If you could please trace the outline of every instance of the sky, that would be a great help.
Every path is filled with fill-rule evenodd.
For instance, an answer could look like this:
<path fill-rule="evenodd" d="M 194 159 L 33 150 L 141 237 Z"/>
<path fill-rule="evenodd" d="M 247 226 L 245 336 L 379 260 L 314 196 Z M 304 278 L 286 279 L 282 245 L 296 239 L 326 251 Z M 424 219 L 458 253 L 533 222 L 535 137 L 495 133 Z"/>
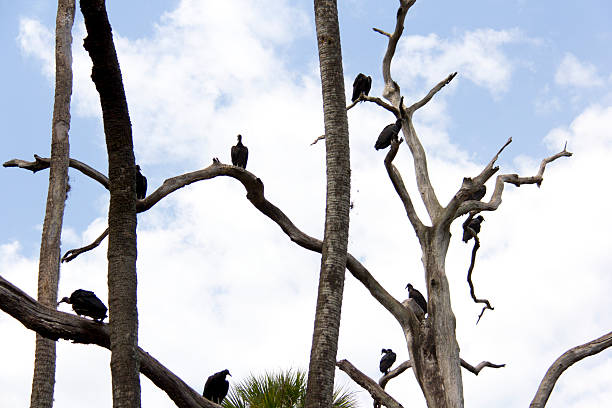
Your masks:
<path fill-rule="evenodd" d="M 475 325 L 481 307 L 472 302 L 466 280 L 472 246 L 461 242 L 461 219 L 454 222 L 446 265 L 462 358 L 474 365 L 484 360 L 507 365 L 501 369 L 484 369 L 478 377 L 463 371 L 465 403 L 472 407 L 526 407 L 546 370 L 563 351 L 608 333 L 612 324 L 610 228 L 607 164 L 612 154 L 612 57 L 610 53 L 612 4 L 605 0 L 560 3 L 552 0 L 418 1 L 409 12 L 391 70 L 408 104 L 416 100 L 455 70 L 459 75 L 413 118 L 427 155 L 432 182 L 441 202 L 446 204 L 460 186 L 463 177 L 477 175 L 510 136 L 514 139 L 499 159 L 500 173 L 536 174 L 540 161 L 566 147 L 575 154 L 549 164 L 541 188 L 506 186 L 499 210 L 485 214 L 474 278 L 477 296 L 489 299 L 494 307 Z M 323 132 L 322 104 L 312 2 L 283 0 L 233 1 L 158 0 L 145 2 L 107 2 L 132 121 L 136 160 L 148 178 L 150 193 L 168 178 L 208 166 L 214 156 L 227 163 L 239 132 L 250 152 L 247 169 L 263 180 L 267 197 L 306 233 L 322 239 L 325 207 L 325 155 L 323 143 L 309 144 Z M 228 368 L 232 385 L 252 373 L 308 366 L 321 255 L 296 247 L 277 226 L 251 206 L 242 187 L 235 179 L 219 178 L 186 186 L 138 217 L 138 268 L 139 345 L 199 392 L 209 374 Z M 407 282 L 424 292 L 424 275 L 417 240 L 383 167 L 384 153 L 372 148 L 380 130 L 396 119 L 375 104 L 363 103 L 348 111 L 352 178 L 349 250 L 398 301 L 407 298 Z M 53 97 L 55 4 L 43 0 L 0 1 L 0 41 L 2 45 L 0 123 L 2 161 L 49 155 Z M 35 298 L 40 239 L 49 173 L 2 168 L 0 179 L 5 198 L 0 201 L 0 274 Z M 409 357 L 400 327 L 357 281 L 347 272 L 338 354 L 376 380 L 381 348 L 393 348 L 400 363 Z M 381 62 L 387 39 L 370 28 L 393 31 L 398 1 L 345 0 L 338 5 L 347 96 L 358 72 L 373 76 L 372 96 L 382 96 Z M 59 340 L 55 406 L 111 407 L 110 352 L 93 345 L 78 345 Z M 71 156 L 106 173 L 106 152 L 98 97 L 89 76 L 91 64 L 83 49 L 84 23 L 78 10 L 73 31 L 74 83 L 70 137 Z M 20 407 L 29 404 L 35 335 L 5 313 L 0 313 L 0 407 Z M 62 252 L 89 244 L 105 229 L 109 195 L 103 187 L 72 169 L 62 237 Z M 574 365 L 561 376 L 547 406 L 576 408 L 602 406 L 612 401 L 612 352 L 608 350 Z M 61 267 L 60 297 L 80 288 L 92 290 L 107 303 L 105 244 Z M 426 403 L 410 370 L 388 384 L 387 391 L 405 406 L 424 407 Z M 419 201 L 409 149 L 403 144 L 395 162 L 415 201 Z M 167 396 L 142 376 L 142 406 L 156 408 L 174 406 Z M 337 384 L 356 391 L 362 407 L 371 406 L 370 396 L 337 369 Z M 416 204 L 418 214 L 428 224 L 423 204 Z"/>

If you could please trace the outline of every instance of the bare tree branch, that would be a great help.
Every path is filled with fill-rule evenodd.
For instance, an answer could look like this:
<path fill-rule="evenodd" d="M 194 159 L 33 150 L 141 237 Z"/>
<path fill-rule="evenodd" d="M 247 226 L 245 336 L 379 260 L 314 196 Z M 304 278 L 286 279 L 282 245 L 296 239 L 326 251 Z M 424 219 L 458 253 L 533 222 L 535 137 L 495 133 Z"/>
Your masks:
<path fill-rule="evenodd" d="M 384 31 L 380 29 L 374 27 L 373 29 L 372 27 L 373 31 L 374 31 L 379 33 L 389 38 L 391 37 L 391 34 Z"/>
<path fill-rule="evenodd" d="M 537 184 L 539 187 L 543 181 L 543 174 L 547 164 L 561 157 L 571 157 L 572 153 L 565 150 L 542 160 L 538 173 L 534 176 L 528 177 L 520 177 L 516 174 L 505 174 L 497 176 L 495 188 L 492 197 L 488 203 L 473 200 L 464 202 L 460 204 L 455 214 L 454 219 L 471 211 L 493 211 L 497 209 L 501 203 L 501 199 L 505 183 L 509 183 L 519 187 L 525 184 Z"/>
<path fill-rule="evenodd" d="M 393 185 L 404 206 L 407 215 L 419 238 L 421 237 L 421 232 L 425 227 L 416 213 L 410 197 L 404 184 L 401 176 L 398 170 L 392 163 L 396 155 L 403 139 L 392 140 L 390 149 L 384 161 L 385 167 Z"/>
<path fill-rule="evenodd" d="M 478 299 L 475 295 L 475 291 L 471 276 L 474 268 L 475 264 L 476 253 L 480 246 L 479 238 L 476 233 L 469 225 L 475 213 L 471 213 L 463 224 L 463 229 L 469 233 L 474 240 L 474 246 L 472 251 L 470 267 L 469 267 L 467 275 L 467 279 L 470 289 L 470 294 L 475 303 L 481 303 L 485 304 L 477 320 L 476 325 L 483 315 L 486 309 L 494 310 L 490 303 L 487 299 Z"/>
<path fill-rule="evenodd" d="M 359 103 L 359 102 L 364 101 L 372 102 L 376 104 L 393 113 L 397 118 L 399 115 L 399 109 L 381 99 L 377 97 L 368 96 L 362 93 L 354 102 L 347 106 L 347 111 L 349 110 Z"/>
<path fill-rule="evenodd" d="M 442 208 L 437 198 L 429 177 L 426 154 L 422 145 L 420 142 L 413 124 L 411 114 L 405 120 L 407 123 L 407 131 L 405 124 L 403 127 L 405 137 L 413 158 L 418 189 L 430 217 L 432 221 L 436 219 L 441 212 Z"/>
<path fill-rule="evenodd" d="M 389 381 L 394 378 L 398 376 L 408 369 L 412 367 L 412 363 L 410 360 L 406 360 L 394 369 L 390 371 L 379 379 L 378 384 L 384 389 Z"/>
<path fill-rule="evenodd" d="M 0 309 L 19 321 L 27 328 L 36 332 L 45 337 L 53 340 L 64 339 L 83 344 L 94 344 L 109 349 L 110 345 L 108 325 L 83 318 L 70 314 L 57 311 L 41 304 L 0 276 Z M 137 350 L 141 373 L 148 377 L 152 382 L 166 393 L 179 408 L 221 408 L 220 406 L 205 399 L 173 373 L 139 347 Z"/>
<path fill-rule="evenodd" d="M 35 161 L 31 162 L 19 159 L 14 159 L 7 161 L 3 164 L 3 167 L 17 167 L 32 171 L 33 173 L 50 167 L 50 158 L 44 158 L 34 154 Z M 109 188 L 109 181 L 106 176 L 86 164 L 74 159 L 70 159 L 69 166 L 75 169 L 97 181 L 107 189 Z"/>
<path fill-rule="evenodd" d="M 326 138 L 326 135 L 324 134 L 319 136 L 310 144 L 312 145 L 316 144 L 318 141 L 323 140 Z"/>
<path fill-rule="evenodd" d="M 374 400 L 377 401 L 389 408 L 403 408 L 401 404 L 384 391 L 378 384 L 355 367 L 347 360 L 342 360 L 336 363 L 339 368 L 350 376 L 353 380 L 363 388 L 368 391 Z"/>
<path fill-rule="evenodd" d="M 611 332 L 587 343 L 571 348 L 560 356 L 551 366 L 547 371 L 539 386 L 537 391 L 530 405 L 530 408 L 543 408 L 546 404 L 549 397 L 558 379 L 564 371 L 575 363 L 585 358 L 596 354 L 612 346 L 612 332 Z"/>
<path fill-rule="evenodd" d="M 429 92 L 424 98 L 416 102 L 406 109 L 409 114 L 413 114 L 417 110 L 422 107 L 430 101 L 437 92 L 438 92 L 445 86 L 452 81 L 452 79 L 458 74 L 456 71 L 440 82 L 433 88 Z"/>
<path fill-rule="evenodd" d="M 107 235 L 108 237 L 109 230 L 107 226 L 107 229 L 92 243 L 86 246 L 81 248 L 68 250 L 64 255 L 61 260 L 61 262 L 70 262 L 82 253 L 89 251 L 95 248 L 100 245 L 100 244 Z"/>
<path fill-rule="evenodd" d="M 392 78 L 390 68 L 392 59 L 395 53 L 396 48 L 403 31 L 405 18 L 410 7 L 414 4 L 416 0 L 400 0 L 400 6 L 397 13 L 396 20 L 396 24 L 394 32 L 389 36 L 381 30 L 374 30 L 388 36 L 388 42 L 387 49 L 383 58 L 382 66 L 382 70 L 385 86 L 382 95 L 394 105 L 398 104 L 400 97 L 400 90 L 399 86 Z"/>
<path fill-rule="evenodd" d="M 478 375 L 482 369 L 486 367 L 495 368 L 500 368 L 505 367 L 505 364 L 494 364 L 490 362 L 486 361 L 484 361 L 480 363 L 475 367 L 471 365 L 464 360 L 460 358 L 461 366 L 476 375 Z"/>

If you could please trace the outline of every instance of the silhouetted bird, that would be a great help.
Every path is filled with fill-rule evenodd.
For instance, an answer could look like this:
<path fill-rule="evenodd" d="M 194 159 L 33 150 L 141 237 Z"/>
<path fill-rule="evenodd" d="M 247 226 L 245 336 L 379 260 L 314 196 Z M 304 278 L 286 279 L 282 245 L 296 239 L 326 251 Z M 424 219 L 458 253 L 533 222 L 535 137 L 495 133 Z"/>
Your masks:
<path fill-rule="evenodd" d="M 484 185 L 482 185 L 477 191 L 471 194 L 468 198 L 468 200 L 474 200 L 479 201 L 485 196 L 486 192 L 486 186 Z"/>
<path fill-rule="evenodd" d="M 409 283 L 406 287 L 408 290 L 409 294 L 409 298 L 414 299 L 424 312 L 425 313 L 427 313 L 427 303 L 424 297 L 418 290 L 414 289 L 412 285 Z"/>
<path fill-rule="evenodd" d="M 231 147 L 231 155 L 232 165 L 240 167 L 246 169 L 247 162 L 248 158 L 248 148 L 242 144 L 242 136 L 239 134 L 237 137 L 238 141 L 237 145 Z"/>
<path fill-rule="evenodd" d="M 227 369 L 216 373 L 208 377 L 204 387 L 203 396 L 207 399 L 218 404 L 220 404 L 227 394 L 229 389 L 229 382 L 225 379 L 226 375 L 231 375 Z"/>
<path fill-rule="evenodd" d="M 390 146 L 392 139 L 396 138 L 402 126 L 402 122 L 400 118 L 393 124 L 387 125 L 382 131 L 379 136 L 374 146 L 376 150 L 384 149 Z"/>
<path fill-rule="evenodd" d="M 137 199 L 141 199 L 145 198 L 146 194 L 147 186 L 147 180 L 145 176 L 143 176 L 140 170 L 140 166 L 136 164 L 136 195 Z"/>
<path fill-rule="evenodd" d="M 362 73 L 359 73 L 355 79 L 353 85 L 353 92 L 352 96 L 351 101 L 354 102 L 358 99 L 362 92 L 363 93 L 368 96 L 371 86 L 372 80 L 370 76 L 366 76 Z"/>
<path fill-rule="evenodd" d="M 67 303 L 72 305 L 72 309 L 80 316 L 88 316 L 99 322 L 103 321 L 106 317 L 107 307 L 102 302 L 94 293 L 94 292 L 81 289 L 78 289 L 71 294 L 70 298 L 66 297 L 62 298 L 58 303 L 58 305 L 63 302 Z"/>
<path fill-rule="evenodd" d="M 396 359 L 396 354 L 390 349 L 382 349 L 382 353 L 384 353 L 380 361 L 380 365 L 379 366 L 381 373 L 386 374 L 388 374 L 390 367 L 392 366 Z"/>
<path fill-rule="evenodd" d="M 468 225 L 468 227 L 472 229 L 477 234 L 479 233 L 481 228 L 481 224 L 484 220 L 483 216 L 480 215 L 475 218 L 472 219 Z M 462 238 L 463 242 L 467 243 L 472 237 L 471 233 L 465 228 L 463 233 L 463 237 Z"/>

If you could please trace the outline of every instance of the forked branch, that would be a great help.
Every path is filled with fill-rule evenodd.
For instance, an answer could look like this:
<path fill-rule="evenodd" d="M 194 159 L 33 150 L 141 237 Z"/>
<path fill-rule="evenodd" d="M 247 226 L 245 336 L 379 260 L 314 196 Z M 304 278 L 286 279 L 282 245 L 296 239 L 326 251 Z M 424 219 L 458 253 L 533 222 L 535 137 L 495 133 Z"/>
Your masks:
<path fill-rule="evenodd" d="M 502 195 L 505 183 L 509 183 L 519 187 L 525 184 L 536 184 L 539 188 L 543 180 L 543 175 L 547 164 L 561 157 L 571 157 L 572 153 L 567 151 L 564 147 L 564 150 L 556 154 L 542 160 L 538 172 L 535 176 L 527 177 L 521 177 L 516 174 L 508 174 L 498 175 L 496 181 L 495 189 L 489 202 L 473 201 L 468 201 L 464 202 L 460 205 L 455 213 L 454 219 L 472 211 L 493 211 L 498 208 L 502 201 Z"/>
<path fill-rule="evenodd" d="M 537 391 L 530 405 L 530 408 L 543 408 L 546 404 L 549 397 L 558 379 L 564 371 L 575 363 L 585 358 L 596 354 L 612 346 L 612 332 L 609 333 L 596 339 L 582 345 L 577 346 L 570 349 L 561 355 L 551 366 L 547 371 L 539 386 Z"/>
<path fill-rule="evenodd" d="M 362 93 L 354 102 L 347 106 L 347 111 L 355 106 L 362 101 L 366 101 L 374 103 L 380 106 L 394 114 L 397 118 L 399 115 L 399 109 L 381 99 L 377 97 L 368 96 Z"/>
<path fill-rule="evenodd" d="M 484 361 L 480 363 L 476 366 L 475 367 L 471 365 L 464 360 L 460 359 L 461 366 L 476 375 L 478 375 L 482 369 L 486 367 L 493 368 L 501 368 L 505 367 L 505 364 L 494 364 L 488 361 Z"/>

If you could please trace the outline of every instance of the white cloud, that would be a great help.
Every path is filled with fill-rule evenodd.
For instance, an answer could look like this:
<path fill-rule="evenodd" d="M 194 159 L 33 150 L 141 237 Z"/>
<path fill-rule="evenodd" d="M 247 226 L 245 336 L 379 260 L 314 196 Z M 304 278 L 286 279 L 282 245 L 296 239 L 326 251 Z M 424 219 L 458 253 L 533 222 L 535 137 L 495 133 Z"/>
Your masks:
<path fill-rule="evenodd" d="M 29 18 L 21 18 L 19 24 L 19 34 L 17 38 L 22 53 L 27 56 L 34 56 L 41 60 L 43 64 L 43 73 L 50 78 L 54 77 L 55 70 L 54 47 L 54 37 L 52 31 L 37 20 Z"/>
<path fill-rule="evenodd" d="M 509 44 L 526 41 L 520 31 L 515 30 L 478 29 L 466 32 L 458 39 L 450 39 L 440 38 L 437 34 L 406 36 L 399 45 L 397 56 L 393 63 L 398 76 L 403 82 L 420 77 L 424 77 L 429 87 L 445 78 L 449 73 L 458 71 L 460 76 L 467 78 L 476 84 L 485 88 L 495 96 L 508 90 L 512 73 L 515 68 L 515 63 L 503 52 L 502 47 Z"/>
<path fill-rule="evenodd" d="M 560 85 L 565 86 L 581 88 L 588 88 L 600 86 L 604 84 L 604 82 L 597 72 L 597 68 L 593 64 L 586 62 L 582 62 L 574 55 L 570 53 L 566 53 L 557 70 L 555 76 L 555 82 Z"/>

